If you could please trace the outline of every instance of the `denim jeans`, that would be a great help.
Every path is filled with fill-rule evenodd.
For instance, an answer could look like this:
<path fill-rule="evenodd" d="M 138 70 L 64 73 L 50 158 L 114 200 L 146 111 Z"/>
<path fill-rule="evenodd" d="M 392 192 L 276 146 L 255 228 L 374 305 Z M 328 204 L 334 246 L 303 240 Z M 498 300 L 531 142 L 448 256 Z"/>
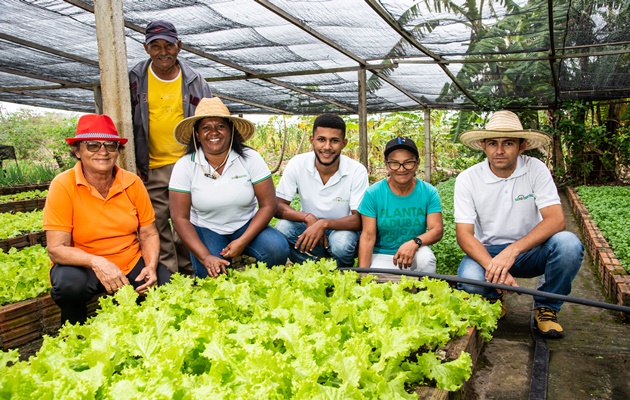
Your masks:
<path fill-rule="evenodd" d="M 285 238 L 271 226 L 267 226 L 245 247 L 243 254 L 253 257 L 258 261 L 263 262 L 269 267 L 280 265 L 285 265 L 289 255 L 289 247 Z M 194 226 L 199 237 L 211 254 L 220 258 L 224 258 L 219 254 L 230 242 L 241 237 L 251 222 L 251 220 L 233 233 L 228 235 L 222 235 L 203 227 Z M 200 278 L 204 278 L 208 276 L 208 272 L 201 262 L 191 253 L 191 259 L 195 275 Z"/>
<path fill-rule="evenodd" d="M 584 247 L 577 237 L 571 232 L 563 231 L 554 235 L 542 244 L 518 256 L 509 272 L 514 277 L 531 278 L 544 274 L 544 282 L 537 290 L 568 296 L 571 291 L 572 282 L 579 270 L 582 262 Z M 465 255 L 458 268 L 458 276 L 464 278 L 485 281 L 485 269 L 471 258 Z M 458 283 L 458 287 L 468 293 L 479 294 L 490 299 L 497 299 L 500 295 L 495 289 L 469 284 Z M 559 300 L 548 299 L 544 297 L 534 296 L 534 308 L 547 307 L 559 312 L 563 302 Z M 493 258 L 510 244 L 484 246 Z"/>
<path fill-rule="evenodd" d="M 276 224 L 276 229 L 285 237 L 289 244 L 290 250 L 289 257 L 292 262 L 297 263 L 301 263 L 307 260 L 315 260 L 319 258 L 331 258 L 335 260 L 338 267 L 354 267 L 354 259 L 357 253 L 357 247 L 360 233 L 353 231 L 344 231 L 326 230 L 329 245 L 328 249 L 321 246 L 317 246 L 310 252 L 313 256 L 301 252 L 294 248 L 299 236 L 306 230 L 306 223 L 283 220 L 278 220 Z"/>

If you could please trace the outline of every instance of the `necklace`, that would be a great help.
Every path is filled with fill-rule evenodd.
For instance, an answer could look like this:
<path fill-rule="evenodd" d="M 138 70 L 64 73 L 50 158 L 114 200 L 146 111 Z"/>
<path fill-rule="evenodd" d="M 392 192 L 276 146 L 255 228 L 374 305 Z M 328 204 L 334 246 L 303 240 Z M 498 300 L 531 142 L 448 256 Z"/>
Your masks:
<path fill-rule="evenodd" d="M 214 180 L 218 179 L 221 175 L 219 174 L 217 170 L 218 170 L 223 166 L 224 166 L 227 161 L 230 152 L 228 150 L 228 152 L 225 158 L 222 163 L 215 168 L 212 166 L 207 158 L 206 159 L 210 168 L 210 171 L 207 170 L 202 163 L 198 163 L 199 165 L 202 169 L 204 173 L 204 176 L 208 177 Z"/>
<path fill-rule="evenodd" d="M 210 178 L 214 180 L 218 179 L 221 175 L 216 171 L 223 167 L 227 161 L 231 151 L 234 137 L 234 130 L 232 133 L 230 140 L 230 146 L 224 159 L 222 163 L 215 168 L 211 165 L 204 153 L 204 157 L 208 163 L 209 168 L 210 167 L 211 171 L 206 170 L 204 166 L 199 161 L 198 163 L 204 172 L 204 176 Z M 199 148 L 196 142 L 196 135 L 193 129 L 193 133 L 192 135 L 195 142 L 194 146 L 198 149 L 199 152 Z M 203 154 L 203 149 L 201 149 L 201 153 Z"/>

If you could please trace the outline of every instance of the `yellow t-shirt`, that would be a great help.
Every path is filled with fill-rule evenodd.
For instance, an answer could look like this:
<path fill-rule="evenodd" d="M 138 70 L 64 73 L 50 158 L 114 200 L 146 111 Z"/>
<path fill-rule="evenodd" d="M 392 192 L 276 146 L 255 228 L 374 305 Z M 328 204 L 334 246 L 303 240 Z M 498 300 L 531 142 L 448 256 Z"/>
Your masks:
<path fill-rule="evenodd" d="M 173 131 L 178 122 L 184 119 L 182 96 L 182 79 L 181 70 L 178 77 L 168 82 L 157 77 L 149 65 L 148 85 L 149 133 L 148 137 L 149 153 L 149 168 L 154 169 L 175 163 L 185 153 L 185 147 L 175 140 Z"/>

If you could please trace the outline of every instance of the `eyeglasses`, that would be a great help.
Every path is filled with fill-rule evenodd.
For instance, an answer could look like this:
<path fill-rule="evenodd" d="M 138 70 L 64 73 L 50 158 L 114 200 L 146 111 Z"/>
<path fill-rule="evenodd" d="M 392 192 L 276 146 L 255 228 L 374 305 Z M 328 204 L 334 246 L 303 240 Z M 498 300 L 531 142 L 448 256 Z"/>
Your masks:
<path fill-rule="evenodd" d="M 404 170 L 411 170 L 415 168 L 417 164 L 417 160 L 408 160 L 402 163 L 401 163 L 397 161 L 388 161 L 386 162 L 389 168 L 396 171 L 400 169 L 401 165 L 402 166 Z"/>
<path fill-rule="evenodd" d="M 103 142 L 93 141 L 84 141 L 85 146 L 88 151 L 94 153 L 100 151 L 102 145 L 105 148 L 107 152 L 114 152 L 118 151 L 120 142 L 115 141 L 107 141 Z"/>

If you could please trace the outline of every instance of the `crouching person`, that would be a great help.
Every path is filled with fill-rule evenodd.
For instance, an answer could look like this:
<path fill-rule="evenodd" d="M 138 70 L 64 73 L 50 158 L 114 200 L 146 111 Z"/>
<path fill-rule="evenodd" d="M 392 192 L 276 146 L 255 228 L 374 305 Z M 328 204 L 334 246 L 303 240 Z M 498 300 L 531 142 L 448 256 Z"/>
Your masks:
<path fill-rule="evenodd" d="M 194 273 L 198 278 L 215 277 L 225 272 L 232 258 L 245 254 L 265 263 L 269 267 L 286 264 L 290 249 L 283 236 L 272 227 L 268 225 L 276 210 L 275 193 L 270 171 L 260 154 L 244 144 L 255 132 L 254 124 L 250 121 L 230 114 L 228 109 L 219 98 L 204 98 L 199 102 L 194 115 L 181 121 L 175 128 L 175 139 L 187 147 L 185 155 L 175 164 L 169 186 L 171 210 L 174 227 L 184 243 L 190 249 Z"/>
<path fill-rule="evenodd" d="M 48 253 L 53 265 L 49 275 L 52 285 L 51 296 L 61 310 L 61 322 L 82 323 L 87 320 L 87 304 L 97 293 L 113 293 L 125 285 L 132 284 L 139 294 L 145 294 L 149 287 L 167 282 L 170 278 L 170 274 L 164 265 L 158 265 L 160 243 L 158 233 L 154 223 L 155 215 L 147 192 L 139 177 L 115 165 L 117 158 L 127 139 L 119 137 L 113 122 L 107 115 L 87 114 L 79 119 L 75 137 L 66 139 L 78 161 L 73 169 L 61 173 L 51 181 L 44 211 L 43 225 L 46 235 Z"/>
<path fill-rule="evenodd" d="M 571 291 L 572 282 L 579 270 L 583 255 L 583 246 L 575 235 L 565 231 L 565 221 L 556 186 L 547 167 L 538 159 L 522 155 L 524 150 L 540 147 L 549 143 L 549 137 L 543 132 L 523 129 L 517 115 L 509 111 L 498 111 L 492 115 L 485 130 L 476 130 L 465 132 L 460 136 L 460 141 L 473 149 L 482 149 L 488 158 L 461 173 L 456 180 L 454 201 L 457 242 L 466 254 L 459 266 L 458 277 L 513 286 L 518 286 L 515 277 L 529 278 L 545 275 L 545 282 L 537 289 L 567 296 Z M 544 337 L 559 338 L 563 336 L 563 329 L 556 318 L 563 302 L 538 296 L 534 297 L 535 317 L 537 328 Z M 505 292 L 470 284 L 459 284 L 460 288 L 470 293 L 480 294 L 491 300 L 501 298 Z"/>
<path fill-rule="evenodd" d="M 359 207 L 362 218 L 363 229 L 360 237 L 358 267 L 363 268 L 395 268 L 434 273 L 436 272 L 436 258 L 429 245 L 436 243 L 443 237 L 443 224 L 440 199 L 436 188 L 416 177 L 420 159 L 418 150 L 413 140 L 401 136 L 391 140 L 386 144 L 384 155 L 388 177 L 369 187 Z"/>

